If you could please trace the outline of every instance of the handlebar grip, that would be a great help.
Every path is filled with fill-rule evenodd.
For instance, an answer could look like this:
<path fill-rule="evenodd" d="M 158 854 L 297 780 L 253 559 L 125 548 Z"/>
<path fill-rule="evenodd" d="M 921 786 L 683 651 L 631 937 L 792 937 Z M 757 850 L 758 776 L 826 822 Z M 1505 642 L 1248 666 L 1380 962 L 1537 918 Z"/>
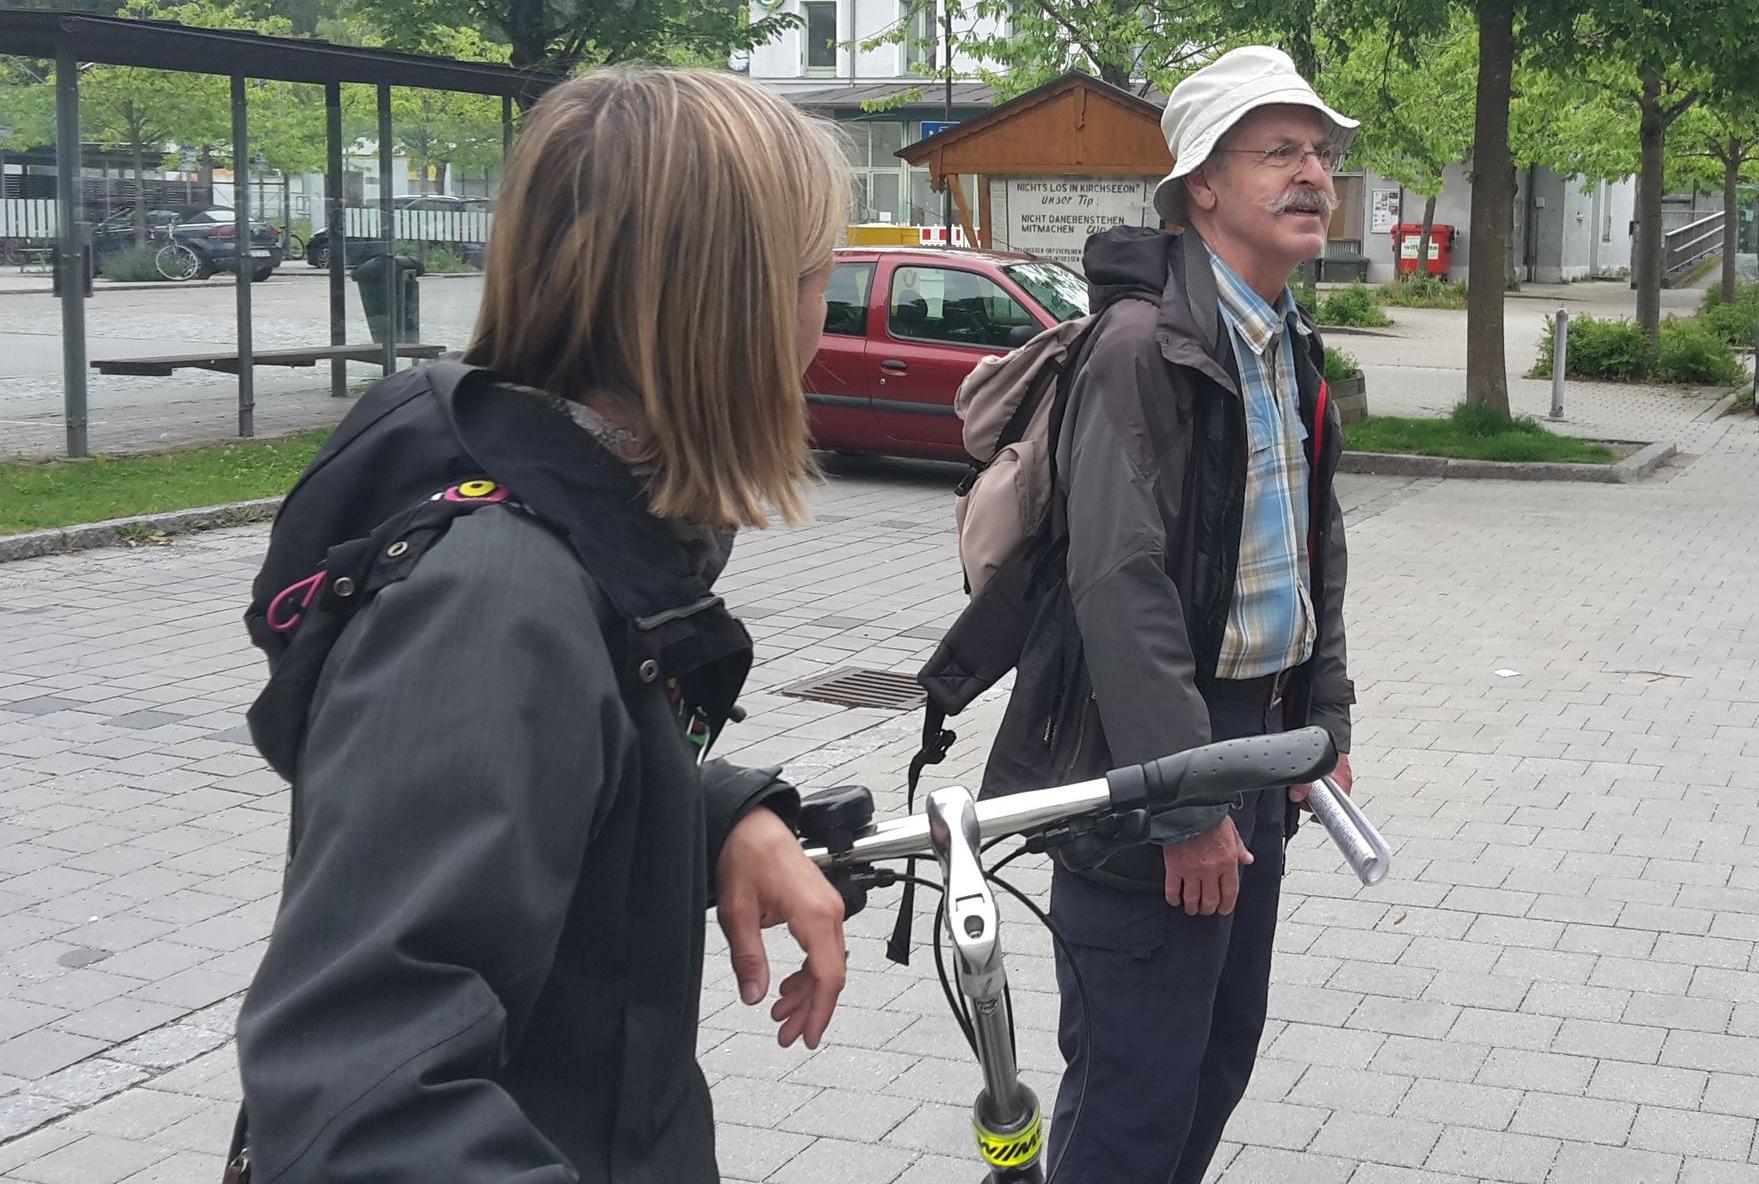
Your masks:
<path fill-rule="evenodd" d="M 1152 813 L 1176 806 L 1229 804 L 1241 794 L 1267 788 L 1311 782 L 1334 771 L 1338 754 L 1330 735 L 1323 728 L 1309 727 L 1298 730 L 1217 742 L 1136 765 L 1114 770 L 1106 775 L 1114 811 L 1142 809 Z"/>

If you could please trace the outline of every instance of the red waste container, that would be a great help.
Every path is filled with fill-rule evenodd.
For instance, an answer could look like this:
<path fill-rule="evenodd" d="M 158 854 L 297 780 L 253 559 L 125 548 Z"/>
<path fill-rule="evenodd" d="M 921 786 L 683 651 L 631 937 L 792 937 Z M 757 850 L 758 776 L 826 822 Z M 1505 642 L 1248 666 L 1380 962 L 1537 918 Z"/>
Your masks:
<path fill-rule="evenodd" d="M 1446 277 L 1451 265 L 1451 254 L 1455 230 L 1454 226 L 1447 224 L 1434 224 L 1431 228 L 1428 259 L 1422 270 L 1428 274 Z M 1400 274 L 1410 274 L 1419 271 L 1417 254 L 1422 232 L 1421 224 L 1400 223 L 1393 230 L 1397 259 L 1397 269 Z"/>

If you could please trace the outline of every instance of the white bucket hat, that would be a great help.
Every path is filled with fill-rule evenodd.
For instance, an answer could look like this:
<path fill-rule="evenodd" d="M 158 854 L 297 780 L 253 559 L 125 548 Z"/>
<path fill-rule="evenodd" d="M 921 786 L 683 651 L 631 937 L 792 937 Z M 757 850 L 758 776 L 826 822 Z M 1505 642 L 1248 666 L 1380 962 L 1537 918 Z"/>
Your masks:
<path fill-rule="evenodd" d="M 1270 46 L 1249 46 L 1230 51 L 1178 84 L 1170 95 L 1160 123 L 1175 165 L 1155 189 L 1154 206 L 1165 221 L 1176 223 L 1182 221 L 1184 189 L 1180 179 L 1197 169 L 1210 155 L 1223 135 L 1251 110 L 1268 105 L 1291 104 L 1309 107 L 1321 113 L 1332 124 L 1334 141 L 1346 149 L 1360 123 L 1329 108 L 1298 73 L 1288 54 Z"/>

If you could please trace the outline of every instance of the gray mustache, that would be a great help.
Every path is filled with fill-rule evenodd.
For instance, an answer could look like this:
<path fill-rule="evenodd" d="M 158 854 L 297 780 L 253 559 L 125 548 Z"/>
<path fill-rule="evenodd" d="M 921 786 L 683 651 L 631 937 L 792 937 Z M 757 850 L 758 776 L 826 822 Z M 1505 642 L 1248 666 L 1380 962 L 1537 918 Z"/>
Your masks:
<path fill-rule="evenodd" d="M 1289 212 L 1316 213 L 1329 217 L 1335 212 L 1338 203 L 1335 198 L 1317 189 L 1303 187 L 1288 190 L 1273 201 L 1269 207 L 1271 213 L 1278 214 Z"/>

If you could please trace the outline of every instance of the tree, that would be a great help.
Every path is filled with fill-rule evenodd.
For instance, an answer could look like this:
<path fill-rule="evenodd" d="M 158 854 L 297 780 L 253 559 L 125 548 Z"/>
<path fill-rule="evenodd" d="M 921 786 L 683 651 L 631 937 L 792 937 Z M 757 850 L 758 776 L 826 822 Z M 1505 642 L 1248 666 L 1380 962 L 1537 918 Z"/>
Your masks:
<path fill-rule="evenodd" d="M 482 172 L 499 162 L 503 148 L 500 101 L 490 96 L 421 89 L 395 88 L 392 97 L 393 126 L 396 139 L 415 166 L 425 192 L 430 173 L 452 165 Z M 467 60 L 505 60 L 506 49 L 489 43 L 480 33 L 468 28 L 433 30 L 423 43 L 422 52 Z"/>
<path fill-rule="evenodd" d="M 1565 59 L 1589 56 L 1617 61 L 1630 69 L 1637 85 L 1624 93 L 1635 103 L 1639 117 L 1638 138 L 1641 155 L 1638 192 L 1637 237 L 1632 269 L 1637 289 L 1637 318 L 1652 342 L 1659 338 L 1660 290 L 1664 260 L 1662 201 L 1666 191 L 1666 141 L 1669 129 L 1709 92 L 1751 101 L 1759 95 L 1759 84 L 1750 57 L 1759 40 L 1759 0 L 1595 0 L 1578 20 L 1578 36 L 1560 48 Z"/>
<path fill-rule="evenodd" d="M 799 21 L 793 15 L 773 13 L 752 19 L 744 6 L 720 0 L 507 0 L 359 0 L 359 11 L 373 20 L 395 48 L 414 49 L 437 28 L 470 28 L 507 45 L 510 65 L 531 72 L 531 82 L 519 99 L 527 108 L 549 88 L 585 65 L 662 61 L 675 52 L 710 55 L 723 62 L 731 51 L 762 45 Z"/>
<path fill-rule="evenodd" d="M 1743 179 L 1759 179 L 1759 114 L 1748 106 L 1719 95 L 1696 108 L 1680 122 L 1675 132 L 1680 166 L 1691 179 L 1722 190 L 1724 220 L 1720 288 L 1724 301 L 1734 301 L 1736 285 L 1736 261 L 1740 206 L 1740 190 Z"/>
<path fill-rule="evenodd" d="M 1471 27 L 1459 21 L 1450 30 L 1428 39 L 1418 52 L 1424 64 L 1419 68 L 1400 58 L 1391 39 L 1377 32 L 1357 42 L 1320 77 L 1327 100 L 1363 123 L 1351 149 L 1352 161 L 1413 191 L 1425 199 L 1417 258 L 1427 260 L 1437 200 L 1442 191 L 1445 168 L 1465 162 L 1471 150 L 1473 118 L 1470 96 L 1477 59 L 1476 34 Z"/>
<path fill-rule="evenodd" d="M 951 18 L 953 52 L 977 61 L 976 74 L 1004 99 L 1029 91 L 1072 70 L 1083 70 L 1114 86 L 1141 95 L 1155 89 L 1165 91 L 1218 50 L 1210 14 L 1195 0 L 1144 5 L 1135 0 L 903 0 L 897 21 L 859 43 L 862 49 L 925 42 L 931 62 L 918 69 L 923 75 L 943 75 L 947 66 L 942 23 Z"/>

